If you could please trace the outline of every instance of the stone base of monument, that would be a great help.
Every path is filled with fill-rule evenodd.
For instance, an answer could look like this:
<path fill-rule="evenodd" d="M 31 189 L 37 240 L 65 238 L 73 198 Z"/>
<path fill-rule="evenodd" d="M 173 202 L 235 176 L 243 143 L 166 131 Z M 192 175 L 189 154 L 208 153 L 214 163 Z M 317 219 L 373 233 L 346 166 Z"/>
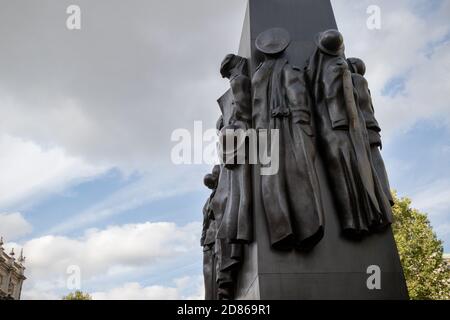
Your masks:
<path fill-rule="evenodd" d="M 255 241 L 246 249 L 244 261 L 237 284 L 236 299 L 259 299 L 263 300 L 286 299 L 408 299 L 407 289 L 395 242 L 390 228 L 381 233 L 371 235 L 361 240 L 349 240 L 342 235 L 337 214 L 332 205 L 331 193 L 325 188 L 321 188 L 324 205 L 325 219 L 325 231 L 324 238 L 309 252 L 290 251 L 286 252 L 272 249 L 270 243 L 264 211 L 260 206 L 261 201 L 255 201 L 254 227 Z M 318 164 L 319 175 L 324 172 Z M 257 187 L 254 194 L 260 194 Z M 325 179 L 322 175 L 319 180 Z"/>

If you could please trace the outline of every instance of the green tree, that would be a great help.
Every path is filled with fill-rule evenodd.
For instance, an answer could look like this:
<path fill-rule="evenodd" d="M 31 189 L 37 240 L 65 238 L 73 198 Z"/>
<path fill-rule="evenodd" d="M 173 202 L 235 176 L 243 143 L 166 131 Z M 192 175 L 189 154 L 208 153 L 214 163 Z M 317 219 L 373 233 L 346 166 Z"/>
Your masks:
<path fill-rule="evenodd" d="M 84 293 L 81 291 L 77 290 L 77 291 L 70 293 L 62 298 L 64 300 L 92 300 L 92 298 L 88 293 Z"/>
<path fill-rule="evenodd" d="M 450 299 L 450 271 L 446 263 L 443 258 L 443 244 L 435 235 L 429 221 L 427 215 L 411 207 L 411 201 L 407 198 L 398 198 L 395 194 L 395 204 L 393 208 L 394 219 L 393 230 L 405 276 L 409 293 L 411 299 L 418 299 L 422 300 L 429 299 Z"/>

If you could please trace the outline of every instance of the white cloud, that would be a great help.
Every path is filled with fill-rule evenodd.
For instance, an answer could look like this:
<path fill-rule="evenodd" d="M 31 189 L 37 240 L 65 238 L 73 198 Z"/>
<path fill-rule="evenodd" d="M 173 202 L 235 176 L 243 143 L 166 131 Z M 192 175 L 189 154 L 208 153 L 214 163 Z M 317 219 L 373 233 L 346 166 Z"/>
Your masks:
<path fill-rule="evenodd" d="M 171 287 L 157 286 L 143 287 L 138 283 L 127 283 L 120 287 L 114 288 L 106 292 L 94 292 L 92 295 L 93 299 L 98 300 L 162 300 L 160 299 L 175 300 L 180 299 L 180 294 L 177 288 Z"/>
<path fill-rule="evenodd" d="M 447 223 L 439 225 L 436 228 L 436 232 L 438 236 L 439 237 L 444 238 L 448 238 L 450 235 L 450 223 Z"/>
<path fill-rule="evenodd" d="M 31 141 L 7 135 L 0 135 L 0 207 L 24 206 L 24 203 L 28 203 L 38 197 L 63 190 L 69 185 L 98 175 L 104 172 L 106 168 L 102 166 L 97 166 L 88 164 L 80 158 L 73 157 L 69 155 L 60 147 L 42 147 Z"/>
<path fill-rule="evenodd" d="M 438 238 L 446 243 L 450 242 L 450 224 L 448 219 L 450 210 L 450 180 L 448 179 L 442 178 L 422 186 L 413 192 L 411 194 L 412 206 L 427 214 L 435 232 Z"/>
<path fill-rule="evenodd" d="M 433 55 L 429 58 L 425 57 L 418 57 L 414 63 L 414 67 L 406 81 L 404 91 L 400 94 L 394 97 L 383 96 L 378 98 L 378 102 L 383 106 L 380 110 L 387 133 L 394 132 L 401 133 L 413 126 L 418 120 L 426 120 L 432 119 L 445 122 L 446 126 L 450 124 L 450 102 L 448 99 L 448 92 L 450 92 L 450 81 L 448 77 L 450 73 L 450 40 L 435 48 Z"/>
<path fill-rule="evenodd" d="M 31 232 L 32 226 L 26 220 L 21 213 L 15 212 L 17 213 L 0 213 L 0 236 L 3 236 L 6 240 L 10 241 L 25 235 Z"/>
<path fill-rule="evenodd" d="M 104 170 L 113 167 L 126 174 L 138 174 L 145 177 L 140 181 L 95 203 L 67 221 L 51 228 L 52 233 L 66 232 L 101 220 L 157 199 L 201 187 L 202 174 L 193 166 L 179 170 L 171 162 L 170 151 L 174 143 L 169 140 L 173 129 L 182 128 L 193 129 L 193 120 L 205 120 L 204 127 L 214 127 L 219 111 L 216 100 L 227 88 L 227 81 L 221 78 L 218 69 L 225 54 L 237 50 L 245 9 L 245 0 L 196 0 L 181 2 L 177 0 L 157 1 L 133 1 L 124 5 L 121 0 L 80 3 L 85 16 L 82 29 L 77 34 L 68 32 L 61 22 L 61 6 L 29 3 L 24 13 L 23 4 L 9 3 L 0 10 L 0 51 L 0 133 L 29 151 L 27 155 L 22 149 L 9 156 L 14 149 L 8 145 L 1 146 L 0 159 L 11 159 L 0 167 L 0 176 L 11 179 L 11 184 L 4 178 L 0 182 L 0 208 L 7 204 L 11 210 L 18 211 L 24 200 L 28 202 L 45 193 L 63 190 L 82 179 L 96 176 Z M 25 162 L 15 170 L 13 164 L 20 164 Z"/>
<path fill-rule="evenodd" d="M 42 290 L 33 288 L 34 289 L 27 289 L 22 291 L 21 298 L 23 300 L 61 300 L 63 296 L 56 293 L 50 289 L 46 290 Z M 26 281 L 25 284 L 26 286 Z"/>
<path fill-rule="evenodd" d="M 153 173 L 144 175 L 138 180 L 109 195 L 104 199 L 98 201 L 93 205 L 89 207 L 60 224 L 54 226 L 46 232 L 53 234 L 56 233 L 63 233 L 91 225 L 99 221 L 104 221 L 112 216 L 120 214 L 150 203 L 154 201 L 198 190 L 205 190 L 201 182 L 205 172 L 209 169 L 204 166 L 196 166 L 192 167 L 180 166 L 173 168 L 161 168 Z"/>
<path fill-rule="evenodd" d="M 158 163 L 170 161 L 170 133 L 176 128 L 191 128 L 194 120 L 205 120 L 205 126 L 214 127 L 219 111 L 216 99 L 227 89 L 227 81 L 221 78 L 219 72 L 220 62 L 226 54 L 237 50 L 246 4 L 244 0 L 132 1 L 126 4 L 119 0 L 110 0 L 94 3 L 87 1 L 80 5 L 85 14 L 82 31 L 69 33 L 61 21 L 65 9 L 57 5 L 45 5 L 29 2 L 24 13 L 23 4 L 9 3 L 0 11 L 0 51 L 2 55 L 0 62 L 0 130 L 15 136 L 25 137 L 42 144 L 49 143 L 64 147 L 69 154 L 81 157 L 90 163 L 107 162 L 126 170 L 146 170 Z"/>
<path fill-rule="evenodd" d="M 169 286 L 162 286 L 156 285 L 143 287 L 141 284 L 134 282 L 130 283 L 126 283 L 122 286 L 116 287 L 104 292 L 96 292 L 92 293 L 93 300 L 178 300 L 182 299 L 191 300 L 199 300 L 204 298 L 203 281 L 201 277 L 192 277 L 188 276 L 174 280 L 175 286 L 167 287 Z M 196 289 L 193 295 L 189 295 L 187 296 L 182 293 L 188 288 L 192 288 Z"/>
<path fill-rule="evenodd" d="M 139 266 L 150 263 L 154 263 L 161 259 L 168 258 L 185 253 L 197 245 L 199 225 L 195 223 L 180 227 L 172 223 L 152 223 L 148 222 L 141 224 L 129 224 L 121 226 L 111 226 L 102 230 L 92 229 L 87 231 L 82 238 L 71 238 L 63 236 L 45 236 L 27 241 L 24 245 L 24 249 L 27 254 L 27 263 L 30 274 L 41 276 L 60 274 L 65 274 L 68 265 L 77 265 L 81 268 L 83 277 L 89 278 L 100 273 L 106 273 L 114 266 Z"/>
<path fill-rule="evenodd" d="M 66 291 L 67 267 L 74 265 L 78 266 L 81 271 L 82 288 L 90 282 L 102 277 L 113 278 L 120 274 L 128 274 L 140 268 L 149 268 L 157 266 L 161 263 L 185 256 L 191 256 L 194 250 L 199 250 L 198 239 L 200 223 L 193 223 L 180 227 L 172 223 L 163 222 L 153 223 L 148 222 L 139 224 L 128 224 L 120 226 L 111 226 L 101 230 L 95 229 L 88 230 L 82 237 L 76 238 L 49 235 L 27 241 L 23 246 L 26 257 L 26 274 L 29 279 L 25 282 L 24 297 L 36 298 L 40 292 L 43 297 L 57 296 L 57 292 Z M 159 290 L 155 287 L 147 291 L 149 295 Z M 162 289 L 167 294 L 172 295 L 174 290 Z M 18 244 L 10 243 L 9 246 L 18 248 Z M 134 290 L 136 286 L 130 286 L 130 293 Z M 181 281 L 177 286 L 182 287 Z"/>
<path fill-rule="evenodd" d="M 422 211 L 427 212 L 431 218 L 438 218 L 449 215 L 450 205 L 450 180 L 446 179 L 440 179 L 429 184 L 425 185 L 418 190 L 411 196 L 413 203 L 413 205 Z"/>

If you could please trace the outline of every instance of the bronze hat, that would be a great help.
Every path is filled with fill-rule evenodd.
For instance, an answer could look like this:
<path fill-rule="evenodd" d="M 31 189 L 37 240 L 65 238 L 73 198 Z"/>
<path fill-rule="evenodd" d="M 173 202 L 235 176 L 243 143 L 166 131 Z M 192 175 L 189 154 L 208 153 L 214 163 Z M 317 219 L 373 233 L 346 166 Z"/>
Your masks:
<path fill-rule="evenodd" d="M 266 54 L 276 54 L 281 52 L 285 50 L 289 45 L 291 41 L 290 37 L 289 32 L 284 29 L 280 28 L 273 28 L 265 31 L 259 34 L 255 42 L 256 48 L 260 51 Z"/>
<path fill-rule="evenodd" d="M 236 56 L 233 54 L 228 54 L 221 63 L 220 72 L 223 78 L 229 76 L 229 71 L 228 69 L 230 64 Z"/>
<path fill-rule="evenodd" d="M 339 56 L 343 54 L 345 50 L 344 42 L 342 34 L 337 30 L 331 29 L 320 33 L 316 37 L 316 44 L 322 52 L 335 56 Z"/>
<path fill-rule="evenodd" d="M 353 58 L 348 58 L 347 60 L 350 64 L 352 67 L 353 71 L 363 76 L 365 75 L 366 71 L 366 66 L 364 62 L 364 61 L 359 58 L 351 57 Z"/>

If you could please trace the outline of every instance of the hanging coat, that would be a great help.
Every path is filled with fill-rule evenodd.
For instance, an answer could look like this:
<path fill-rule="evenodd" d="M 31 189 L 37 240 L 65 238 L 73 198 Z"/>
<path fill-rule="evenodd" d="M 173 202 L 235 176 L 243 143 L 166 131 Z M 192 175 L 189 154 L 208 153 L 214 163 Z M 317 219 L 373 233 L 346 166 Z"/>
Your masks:
<path fill-rule="evenodd" d="M 247 160 L 242 164 L 238 164 L 231 169 L 222 166 L 217 196 L 212 202 L 220 216 L 218 224 L 218 229 L 217 238 L 233 243 L 247 243 L 251 242 L 253 237 L 252 208 L 251 168 Z M 242 74 L 230 78 L 230 84 L 231 88 L 226 95 L 219 99 L 219 104 L 223 114 L 223 122 L 224 126 L 234 125 L 245 132 L 248 129 L 251 118 L 251 103 L 250 80 L 246 75 Z"/>
<path fill-rule="evenodd" d="M 278 172 L 270 175 L 260 175 L 260 179 L 263 204 L 272 246 L 276 248 L 287 248 L 310 249 L 323 237 L 323 217 L 319 186 L 314 164 L 315 158 L 315 150 L 313 142 L 314 133 L 311 124 L 311 114 L 308 96 L 301 72 L 293 68 L 286 59 L 282 58 L 277 59 L 267 56 L 266 60 L 258 67 L 252 79 L 253 97 L 253 121 L 256 129 L 278 130 L 279 140 L 279 154 L 271 155 L 273 162 L 273 157 L 278 157 L 279 165 Z M 267 149 L 271 151 L 271 144 L 276 142 L 271 135 Z"/>
<path fill-rule="evenodd" d="M 251 204 L 252 197 L 251 180 L 251 166 L 246 162 L 230 167 L 222 165 L 216 192 L 210 203 L 214 213 L 217 229 L 215 250 L 217 259 L 216 268 L 216 281 L 218 288 L 218 299 L 233 299 L 236 278 L 242 258 L 242 245 L 252 241 L 253 232 Z M 230 88 L 218 101 L 222 114 L 221 127 L 227 127 L 234 126 L 244 131 L 248 129 L 251 118 L 251 105 L 250 80 L 244 71 L 230 77 Z"/>
<path fill-rule="evenodd" d="M 380 152 L 382 145 L 380 134 L 381 129 L 375 117 L 371 96 L 367 80 L 361 75 L 357 73 L 352 73 L 353 84 L 356 92 L 356 103 L 362 115 L 367 130 L 371 153 L 372 160 L 376 173 L 386 195 L 391 205 L 395 204 L 390 190 L 390 186 L 384 162 Z"/>
<path fill-rule="evenodd" d="M 391 222 L 391 209 L 379 178 L 376 173 L 371 157 L 368 135 L 362 113 L 357 109 L 355 101 L 354 90 L 348 65 L 344 57 L 323 54 L 318 47 L 310 60 L 308 68 L 308 77 L 309 87 L 312 88 L 319 146 L 327 169 L 327 173 L 342 227 L 345 233 L 358 236 L 369 231 L 382 229 Z"/>
<path fill-rule="evenodd" d="M 216 236 L 217 230 L 211 206 L 211 200 L 214 196 L 215 192 L 214 190 L 207 200 L 203 209 L 203 228 L 200 242 L 203 249 L 203 270 L 205 293 L 205 300 L 217 300 L 217 277 L 216 270 L 217 266 L 216 249 L 215 247 L 216 243 Z"/>

